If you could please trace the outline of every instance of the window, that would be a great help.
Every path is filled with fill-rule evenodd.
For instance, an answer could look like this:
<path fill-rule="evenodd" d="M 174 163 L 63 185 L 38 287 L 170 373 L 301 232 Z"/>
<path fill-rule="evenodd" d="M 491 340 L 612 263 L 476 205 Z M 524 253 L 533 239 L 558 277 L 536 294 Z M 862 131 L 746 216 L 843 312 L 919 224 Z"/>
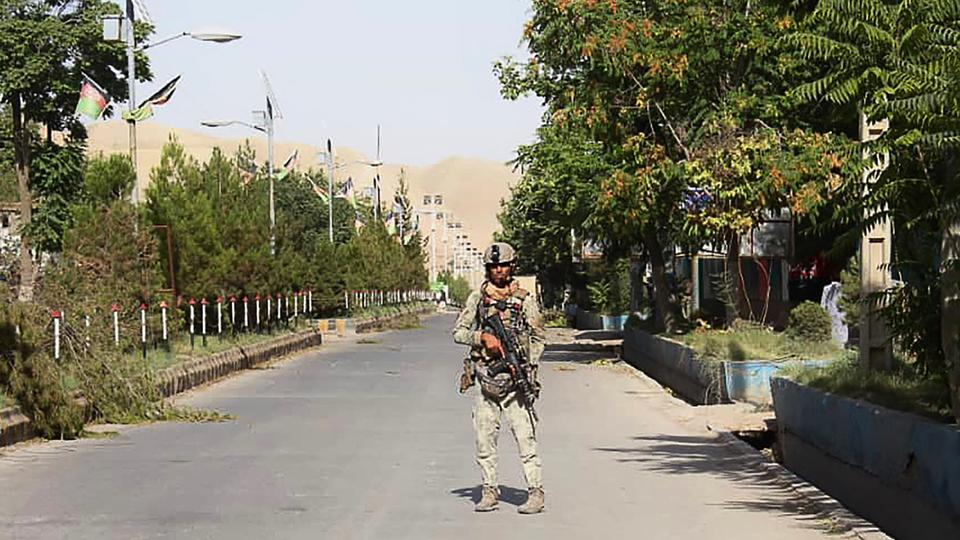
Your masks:
<path fill-rule="evenodd" d="M 432 203 L 431 202 L 432 199 L 430 195 L 425 195 L 423 198 L 423 205 L 428 206 Z"/>
<path fill-rule="evenodd" d="M 443 203 L 443 199 L 442 195 L 435 195 L 434 198 L 434 204 L 437 205 L 442 205 Z"/>

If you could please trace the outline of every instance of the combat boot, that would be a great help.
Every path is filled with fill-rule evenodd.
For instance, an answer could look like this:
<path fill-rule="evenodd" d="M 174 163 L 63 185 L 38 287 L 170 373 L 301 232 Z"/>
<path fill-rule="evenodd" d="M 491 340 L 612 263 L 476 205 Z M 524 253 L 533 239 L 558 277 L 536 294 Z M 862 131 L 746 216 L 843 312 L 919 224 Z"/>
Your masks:
<path fill-rule="evenodd" d="M 529 491 L 528 498 L 526 502 L 518 508 L 518 512 L 522 514 L 536 514 L 544 511 L 545 501 L 545 495 L 542 488 L 531 488 Z"/>
<path fill-rule="evenodd" d="M 498 508 L 498 493 L 496 488 L 485 486 L 482 489 L 482 496 L 480 501 L 475 506 L 475 512 L 487 512 L 499 509 Z"/>

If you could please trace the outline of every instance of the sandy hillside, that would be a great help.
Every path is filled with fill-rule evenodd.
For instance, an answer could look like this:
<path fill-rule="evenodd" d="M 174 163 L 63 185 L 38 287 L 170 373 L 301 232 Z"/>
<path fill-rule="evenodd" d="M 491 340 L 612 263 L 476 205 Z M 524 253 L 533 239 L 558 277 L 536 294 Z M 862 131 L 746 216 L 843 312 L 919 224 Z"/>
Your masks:
<path fill-rule="evenodd" d="M 391 200 L 401 168 L 405 171 L 411 200 L 417 208 L 422 208 L 424 194 L 442 194 L 444 200 L 443 211 L 454 214 L 456 220 L 463 222 L 463 226 L 475 246 L 488 243 L 499 226 L 496 218 L 500 200 L 509 196 L 509 188 L 517 179 L 517 175 L 505 164 L 479 159 L 452 157 L 430 166 L 416 167 L 388 162 L 380 168 L 383 201 Z M 138 125 L 138 160 L 141 184 L 148 182 L 150 170 L 159 163 L 161 148 L 173 133 L 190 153 L 202 161 L 208 159 L 214 147 L 218 147 L 230 154 L 243 144 L 245 140 L 219 138 L 210 133 L 173 128 L 152 122 Z M 89 127 L 89 148 L 91 153 L 126 152 L 128 148 L 127 125 L 121 122 L 106 122 Z M 300 151 L 299 168 L 320 167 L 317 154 L 322 149 L 306 144 L 279 141 L 275 143 L 275 161 L 281 164 L 296 148 Z M 363 187 L 372 185 L 373 169 L 366 165 L 352 164 L 339 169 L 335 174 L 337 180 L 351 176 L 359 192 Z M 334 147 L 337 163 L 371 159 L 351 149 Z M 260 161 L 265 160 L 266 153 L 266 137 L 251 137 L 249 141 Z M 420 221 L 429 229 L 429 216 L 423 216 Z"/>

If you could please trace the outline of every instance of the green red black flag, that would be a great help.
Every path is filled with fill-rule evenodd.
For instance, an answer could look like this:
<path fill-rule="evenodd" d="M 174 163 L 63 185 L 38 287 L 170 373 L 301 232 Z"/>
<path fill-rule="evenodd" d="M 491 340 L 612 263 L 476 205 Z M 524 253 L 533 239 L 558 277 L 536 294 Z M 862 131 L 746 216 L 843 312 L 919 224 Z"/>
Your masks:
<path fill-rule="evenodd" d="M 153 106 L 159 106 L 167 103 L 174 93 L 181 77 L 178 75 L 151 96 L 142 102 L 138 108 L 131 112 L 125 112 L 122 117 L 126 120 L 143 121 L 153 116 Z"/>

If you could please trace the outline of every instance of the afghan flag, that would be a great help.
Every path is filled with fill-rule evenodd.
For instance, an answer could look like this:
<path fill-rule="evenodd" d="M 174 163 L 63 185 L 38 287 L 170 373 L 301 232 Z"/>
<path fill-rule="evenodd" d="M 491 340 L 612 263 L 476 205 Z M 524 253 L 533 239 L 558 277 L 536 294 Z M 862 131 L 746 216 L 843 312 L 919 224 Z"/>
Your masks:
<path fill-rule="evenodd" d="M 394 235 L 397 233 L 396 220 L 395 214 L 392 211 L 387 217 L 385 221 L 385 225 L 387 230 L 390 235 Z"/>
<path fill-rule="evenodd" d="M 339 191 L 336 196 L 341 198 L 345 198 L 352 206 L 356 207 L 356 199 L 354 189 L 354 187 L 351 176 L 341 187 Z"/>
<path fill-rule="evenodd" d="M 307 178 L 314 192 L 324 203 L 328 203 L 328 197 L 326 191 L 315 183 L 308 175 Z"/>
<path fill-rule="evenodd" d="M 122 116 L 125 120 L 132 120 L 138 122 L 146 120 L 153 116 L 153 106 L 159 106 L 167 103 L 174 93 L 181 77 L 178 75 L 159 90 L 143 102 L 138 108 L 133 111 L 124 112 Z"/>
<path fill-rule="evenodd" d="M 287 159 L 284 163 L 281 171 L 275 174 L 275 178 L 278 180 L 282 180 L 292 172 L 297 163 L 299 155 L 299 151 L 297 148 Z"/>
<path fill-rule="evenodd" d="M 81 114 L 97 121 L 102 115 L 106 108 L 109 101 L 107 93 L 88 76 L 83 74 L 84 81 L 81 87 L 79 100 L 74 114 Z"/>
<path fill-rule="evenodd" d="M 247 186 L 254 179 L 257 173 L 257 166 L 254 162 L 247 160 L 242 160 L 238 165 L 239 172 L 242 185 Z"/>

